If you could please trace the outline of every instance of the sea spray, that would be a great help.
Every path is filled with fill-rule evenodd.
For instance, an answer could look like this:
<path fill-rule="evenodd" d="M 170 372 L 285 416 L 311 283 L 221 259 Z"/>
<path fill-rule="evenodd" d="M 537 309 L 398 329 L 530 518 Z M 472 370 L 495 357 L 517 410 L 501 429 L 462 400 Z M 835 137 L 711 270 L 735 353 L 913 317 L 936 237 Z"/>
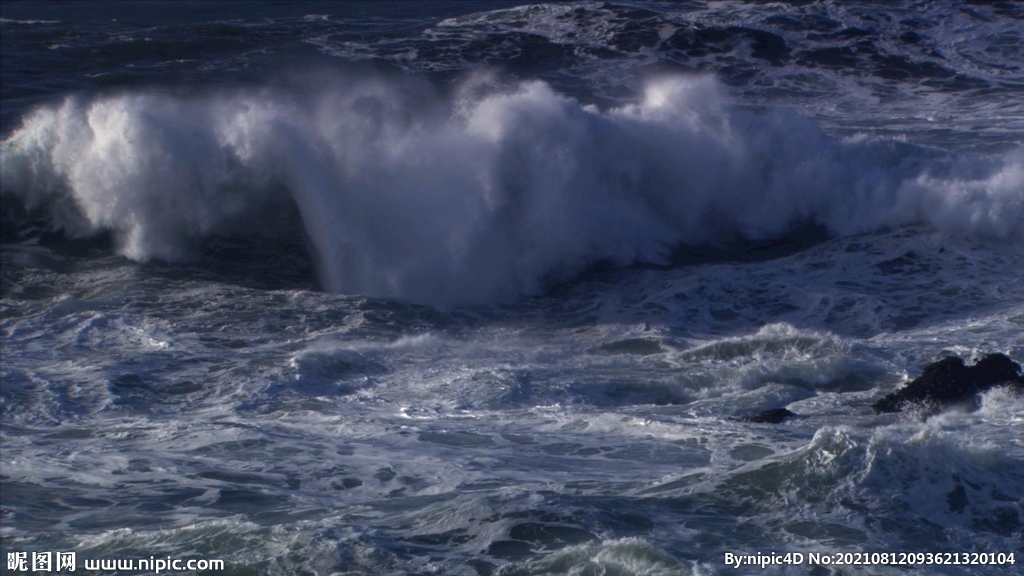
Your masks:
<path fill-rule="evenodd" d="M 595 261 L 665 263 L 673 246 L 715 244 L 738 238 L 769 240 L 812 222 L 839 236 L 920 223 L 953 234 L 1017 242 L 1024 222 L 1024 152 L 986 156 L 958 155 L 888 139 L 831 137 L 805 118 L 787 110 L 750 111 L 732 104 L 712 76 L 668 76 L 650 81 L 638 103 L 603 110 L 560 94 L 540 80 L 500 85 L 475 75 L 447 95 L 411 79 L 359 78 L 338 74 L 308 86 L 299 83 L 173 95 L 142 89 L 92 97 L 76 96 L 36 109 L 3 143 L 2 191 L 49 212 L 55 226 L 76 237 L 112 230 L 120 253 L 135 260 L 184 258 L 191 243 L 212 235 L 263 232 L 266 213 L 297 208 L 314 254 L 325 289 L 443 305 L 504 301 L 541 290 L 545 281 L 567 277 Z"/>

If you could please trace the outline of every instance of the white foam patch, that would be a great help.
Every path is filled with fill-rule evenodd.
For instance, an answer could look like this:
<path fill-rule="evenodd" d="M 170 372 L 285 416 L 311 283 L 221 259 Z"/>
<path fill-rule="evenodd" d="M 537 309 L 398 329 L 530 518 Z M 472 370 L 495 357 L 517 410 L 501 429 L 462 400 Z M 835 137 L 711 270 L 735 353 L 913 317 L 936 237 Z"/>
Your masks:
<path fill-rule="evenodd" d="M 639 538 L 626 538 L 588 546 L 576 546 L 551 554 L 544 558 L 519 565 L 506 565 L 497 572 L 502 576 L 544 576 L 588 574 L 613 574 L 625 576 L 702 576 L 716 573 L 710 565 L 698 563 L 685 563 L 658 549 Z"/>
<path fill-rule="evenodd" d="M 982 417 L 992 419 L 996 422 L 1006 425 L 1019 427 L 1024 425 L 1024 395 L 1015 391 L 1010 387 L 996 387 L 981 395 L 982 401 L 978 412 Z"/>

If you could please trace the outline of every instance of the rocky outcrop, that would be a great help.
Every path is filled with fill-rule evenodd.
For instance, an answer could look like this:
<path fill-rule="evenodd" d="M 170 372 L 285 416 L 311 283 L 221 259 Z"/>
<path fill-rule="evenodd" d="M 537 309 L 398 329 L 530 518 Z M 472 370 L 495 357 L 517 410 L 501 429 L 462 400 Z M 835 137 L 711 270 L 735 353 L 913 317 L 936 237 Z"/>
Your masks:
<path fill-rule="evenodd" d="M 934 413 L 953 406 L 964 406 L 972 409 L 978 407 L 978 395 L 994 387 L 1007 385 L 1024 394 L 1024 377 L 1021 366 L 1004 354 L 988 354 L 968 367 L 960 357 L 948 357 L 926 366 L 921 375 L 899 390 L 880 399 L 872 405 L 876 413 L 900 412 L 909 407 L 919 406 L 927 413 Z M 739 417 L 735 419 L 743 422 L 777 424 L 798 415 L 784 408 L 777 408 L 763 411 L 752 415 Z"/>
<path fill-rule="evenodd" d="M 960 357 L 948 357 L 926 366 L 922 374 L 901 389 L 882 398 L 872 405 L 876 413 L 899 412 L 909 406 L 920 405 L 930 412 L 956 405 L 976 406 L 978 394 L 996 386 L 1007 384 L 1024 391 L 1024 377 L 1021 373 L 1021 366 L 1003 354 L 990 354 L 979 360 L 972 366 L 967 366 Z"/>
<path fill-rule="evenodd" d="M 921 406 L 926 413 L 934 413 L 950 407 L 963 406 L 973 409 L 978 407 L 978 394 L 1005 384 L 1024 394 L 1024 377 L 1021 366 L 1004 354 L 988 354 L 968 367 L 960 357 L 948 357 L 926 366 L 921 375 L 901 389 L 882 398 L 872 405 L 876 413 L 900 412 L 911 406 Z M 785 408 L 776 408 L 734 419 L 740 422 L 777 424 L 798 415 Z"/>

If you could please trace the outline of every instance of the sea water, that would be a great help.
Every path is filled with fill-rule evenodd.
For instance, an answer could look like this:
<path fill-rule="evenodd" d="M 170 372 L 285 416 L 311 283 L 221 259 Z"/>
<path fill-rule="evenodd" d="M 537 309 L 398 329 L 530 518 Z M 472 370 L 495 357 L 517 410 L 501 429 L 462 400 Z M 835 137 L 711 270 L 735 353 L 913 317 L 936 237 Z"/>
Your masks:
<path fill-rule="evenodd" d="M 944 356 L 976 357 L 997 351 L 1024 361 L 1024 11 L 1016 2 L 596 2 L 518 5 L 514 2 L 4 3 L 2 11 L 2 357 L 0 361 L 0 541 L 5 552 L 75 551 L 81 571 L 85 559 L 223 559 L 228 574 L 1005 574 L 1018 569 L 1007 563 L 887 566 L 871 553 L 997 553 L 1024 562 L 1024 400 L 1001 387 L 986 393 L 977 412 L 874 415 L 869 406 Z M 781 424 L 753 424 L 736 418 L 780 406 L 798 414 Z M 789 554 L 803 562 L 734 568 L 725 559 Z"/>

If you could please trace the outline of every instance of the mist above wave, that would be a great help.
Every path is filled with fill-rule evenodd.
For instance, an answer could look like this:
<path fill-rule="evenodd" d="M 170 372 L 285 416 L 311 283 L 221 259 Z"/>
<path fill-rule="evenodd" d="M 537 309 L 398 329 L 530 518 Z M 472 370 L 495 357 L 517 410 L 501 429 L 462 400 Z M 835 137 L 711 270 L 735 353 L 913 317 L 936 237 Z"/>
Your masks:
<path fill-rule="evenodd" d="M 2 143 L 2 190 L 30 207 L 48 210 L 55 226 L 74 238 L 111 230 L 121 254 L 136 260 L 185 258 L 191 243 L 214 234 L 263 231 L 281 224 L 273 216 L 296 207 L 326 289 L 445 305 L 505 300 L 540 290 L 545 279 L 570 275 L 599 259 L 625 265 L 637 262 L 664 262 L 678 244 L 713 244 L 741 237 L 755 240 L 781 237 L 798 226 L 815 223 L 840 236 L 919 222 L 955 234 L 1020 241 L 1024 210 L 1024 150 L 997 156 L 959 156 L 892 140 L 832 138 L 805 118 L 786 111 L 751 112 L 732 105 L 712 77 L 665 77 L 649 82 L 639 103 L 608 110 L 583 105 L 538 81 L 507 83 L 486 74 L 471 75 L 448 93 L 410 78 L 362 78 L 328 73 L 314 80 L 178 95 L 143 89 L 90 97 L 72 95 L 59 104 L 38 108 Z"/>

